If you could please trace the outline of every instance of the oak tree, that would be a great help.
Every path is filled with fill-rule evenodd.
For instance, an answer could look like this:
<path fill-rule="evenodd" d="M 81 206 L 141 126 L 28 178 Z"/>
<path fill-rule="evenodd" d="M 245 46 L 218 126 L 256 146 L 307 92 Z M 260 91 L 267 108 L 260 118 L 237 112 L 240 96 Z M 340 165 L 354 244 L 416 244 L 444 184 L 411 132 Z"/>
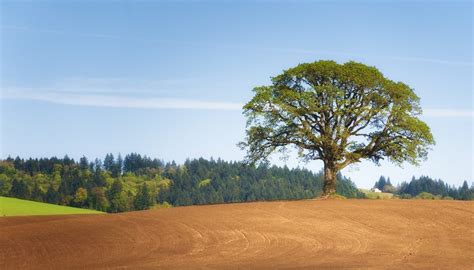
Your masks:
<path fill-rule="evenodd" d="M 318 61 L 311 63 L 305 63 L 284 71 L 281 75 L 272 78 L 272 84 L 254 88 L 255 95 L 244 107 L 244 113 L 248 118 L 245 142 L 240 143 L 240 147 L 247 150 L 246 160 L 250 162 L 266 161 L 269 155 L 277 151 L 286 152 L 289 146 L 294 146 L 298 151 L 299 157 L 307 161 L 320 159 L 324 165 L 324 181 L 323 196 L 327 197 L 335 193 L 337 172 L 349 165 L 367 159 L 379 164 L 380 160 L 386 159 L 400 165 L 405 161 L 415 165 L 426 158 L 430 146 L 435 143 L 429 127 L 417 117 L 422 113 L 418 97 L 408 85 L 388 79 L 378 69 L 360 63 L 350 62 L 339 64 L 333 61 Z"/>

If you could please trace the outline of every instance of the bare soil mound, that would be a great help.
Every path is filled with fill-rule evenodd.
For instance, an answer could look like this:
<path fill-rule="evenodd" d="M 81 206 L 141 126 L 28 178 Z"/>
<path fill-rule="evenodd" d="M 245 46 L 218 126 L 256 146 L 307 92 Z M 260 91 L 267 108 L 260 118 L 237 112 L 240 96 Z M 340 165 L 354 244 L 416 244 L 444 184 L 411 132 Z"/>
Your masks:
<path fill-rule="evenodd" d="M 439 269 L 474 269 L 474 202 L 402 200 L 312 200 L 288 202 L 267 202 L 183 207 L 110 215 L 14 217 L 0 218 L 0 269 L 34 268 L 39 269 L 103 268 L 226 269 L 294 268 L 321 269 L 347 268 L 400 269 L 414 268 Z"/>

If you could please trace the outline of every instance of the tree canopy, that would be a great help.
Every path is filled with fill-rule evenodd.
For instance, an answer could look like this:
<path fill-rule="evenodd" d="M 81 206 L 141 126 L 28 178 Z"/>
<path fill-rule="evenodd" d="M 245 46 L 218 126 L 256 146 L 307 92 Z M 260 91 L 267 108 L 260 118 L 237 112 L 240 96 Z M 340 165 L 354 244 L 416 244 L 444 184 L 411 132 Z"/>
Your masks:
<path fill-rule="evenodd" d="M 318 61 L 311 63 L 305 63 L 289 69 L 272 79 L 272 84 L 254 88 L 255 95 L 244 107 L 244 113 L 248 118 L 246 140 L 240 144 L 242 148 L 247 149 L 247 161 L 254 162 L 265 160 L 275 151 L 286 152 L 288 146 L 294 146 L 303 160 L 322 160 L 325 168 L 325 181 L 324 194 L 328 195 L 335 192 L 335 176 L 338 171 L 351 164 L 367 159 L 379 164 L 380 160 L 386 159 L 399 165 L 406 161 L 416 165 L 426 158 L 430 146 L 435 143 L 429 127 L 417 117 L 422 113 L 418 97 L 408 85 L 388 79 L 377 69 L 360 63 L 350 62 L 339 64 L 333 61 Z"/>
<path fill-rule="evenodd" d="M 323 180 L 322 173 L 314 173 L 304 169 L 270 166 L 263 164 L 256 166 L 245 166 L 240 162 L 228 162 L 221 160 L 208 160 L 202 159 L 188 160 L 182 164 L 167 162 L 133 153 L 123 158 L 113 158 L 113 154 L 108 154 L 102 163 L 98 158 L 84 167 L 86 158 L 81 158 L 78 163 L 69 158 L 45 158 L 35 159 L 9 158 L 0 161 L 0 196 L 8 196 L 71 206 L 96 209 L 101 211 L 116 212 L 147 209 L 156 204 L 177 206 L 197 204 L 207 204 L 285 199 L 290 200 L 311 198 L 322 192 Z M 349 179 L 340 175 L 337 190 L 339 194 L 349 198 L 359 198 L 364 196 Z"/>

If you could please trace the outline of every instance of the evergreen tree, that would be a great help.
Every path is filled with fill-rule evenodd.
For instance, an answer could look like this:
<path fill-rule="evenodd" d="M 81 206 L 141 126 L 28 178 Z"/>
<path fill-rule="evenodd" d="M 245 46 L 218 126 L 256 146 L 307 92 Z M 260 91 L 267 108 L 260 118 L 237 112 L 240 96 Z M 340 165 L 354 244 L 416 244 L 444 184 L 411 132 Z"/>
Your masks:
<path fill-rule="evenodd" d="M 11 179 L 8 177 L 9 176 L 3 173 L 0 173 L 0 196 L 4 196 L 8 195 L 11 189 Z"/>
<path fill-rule="evenodd" d="M 74 164 L 74 160 L 69 158 L 68 155 L 65 155 L 62 161 L 64 161 L 61 163 L 65 166 L 69 166 Z"/>
<path fill-rule="evenodd" d="M 44 197 L 44 201 L 48 203 L 54 204 L 58 204 L 59 202 L 59 196 L 58 192 L 54 189 L 52 185 L 50 185 Z"/>
<path fill-rule="evenodd" d="M 34 159 L 9 158 L 0 161 L 0 195 L 29 199 L 64 205 L 87 207 L 110 212 L 121 212 L 133 209 L 147 209 L 157 202 L 170 204 L 175 206 L 197 204 L 204 204 L 287 199 L 292 200 L 314 198 L 322 193 L 324 180 L 322 172 L 314 173 L 306 169 L 271 166 L 264 164 L 256 166 L 247 166 L 240 162 L 226 162 L 222 160 L 188 159 L 184 164 L 178 165 L 174 161 L 166 163 L 136 154 L 129 154 L 127 163 L 128 170 L 125 174 L 109 172 L 103 170 L 100 160 L 88 164 L 86 169 L 80 170 L 86 163 L 84 159 L 75 162 L 71 159 L 46 158 Z M 413 177 L 411 181 L 401 183 L 396 191 L 401 198 L 416 198 L 422 192 L 431 193 L 433 198 L 447 198 L 473 200 L 474 186 L 469 187 L 466 180 L 461 187 L 450 186 L 442 181 L 423 176 L 417 179 Z M 363 194 L 359 192 L 352 181 L 338 173 L 337 177 L 336 192 L 348 198 L 364 198 Z M 384 183 L 382 190 L 389 193 L 388 187 L 393 187 L 389 178 L 381 177 L 376 183 L 376 187 Z M 121 159 L 120 154 L 112 167 L 117 168 Z M 34 171 L 34 177 L 28 176 Z"/>
<path fill-rule="evenodd" d="M 387 184 L 387 182 L 384 176 L 380 176 L 379 180 L 375 183 L 374 188 L 376 188 L 382 191 L 383 190 L 385 185 Z"/>
<path fill-rule="evenodd" d="M 91 190 L 89 198 L 90 200 L 90 205 L 95 209 L 101 211 L 107 211 L 108 207 L 109 207 L 109 203 L 106 196 L 105 192 L 105 188 L 101 187 L 93 187 Z"/>
<path fill-rule="evenodd" d="M 114 213 L 128 211 L 130 207 L 129 206 L 129 199 L 126 193 L 123 191 L 123 187 L 122 183 L 120 179 L 115 179 L 109 191 L 108 196 L 110 203 L 109 212 L 113 212 Z"/>
<path fill-rule="evenodd" d="M 79 166 L 81 170 L 87 170 L 89 167 L 89 163 L 86 157 L 84 156 L 82 157 L 81 157 L 79 162 Z"/>
<path fill-rule="evenodd" d="M 35 181 L 33 189 L 31 193 L 31 199 L 35 201 L 43 201 L 44 193 L 40 188 L 38 183 L 39 182 Z"/>
<path fill-rule="evenodd" d="M 398 188 L 398 194 L 403 195 L 408 193 L 411 197 L 415 197 L 421 193 L 424 192 L 443 197 L 450 197 L 459 200 L 459 199 L 468 200 L 473 199 L 472 194 L 470 190 L 466 181 L 465 181 L 461 187 L 457 188 L 448 185 L 441 180 L 435 180 L 425 176 L 421 176 L 421 177 L 417 179 L 414 176 L 409 183 L 403 182 Z"/>
<path fill-rule="evenodd" d="M 95 186 L 101 187 L 106 185 L 106 182 L 102 173 L 102 169 L 100 165 L 98 160 L 97 159 L 94 166 L 93 181 Z"/>
<path fill-rule="evenodd" d="M 149 189 L 146 183 L 142 183 L 144 184 L 140 187 L 135 199 L 134 205 L 136 210 L 142 210 L 149 209 L 152 205 L 153 204 Z"/>
<path fill-rule="evenodd" d="M 10 196 L 13 197 L 23 199 L 28 199 L 30 196 L 30 191 L 26 183 L 22 180 L 20 180 L 14 179 L 12 182 L 12 186 L 10 192 Z"/>
<path fill-rule="evenodd" d="M 101 171 L 102 169 L 102 163 L 100 159 L 96 158 L 94 161 L 94 171 Z"/>
<path fill-rule="evenodd" d="M 473 199 L 473 195 L 467 183 L 467 181 L 464 181 L 462 186 L 460 187 L 459 192 L 459 199 L 464 200 L 471 200 Z"/>
<path fill-rule="evenodd" d="M 114 157 L 112 153 L 110 153 L 105 156 L 103 164 L 105 170 L 110 171 L 112 171 L 115 161 L 114 162 Z"/>
<path fill-rule="evenodd" d="M 112 178 L 113 177 L 117 177 L 121 176 L 122 172 L 123 163 L 123 159 L 120 153 L 119 153 L 116 161 L 113 165 L 111 169 Z"/>

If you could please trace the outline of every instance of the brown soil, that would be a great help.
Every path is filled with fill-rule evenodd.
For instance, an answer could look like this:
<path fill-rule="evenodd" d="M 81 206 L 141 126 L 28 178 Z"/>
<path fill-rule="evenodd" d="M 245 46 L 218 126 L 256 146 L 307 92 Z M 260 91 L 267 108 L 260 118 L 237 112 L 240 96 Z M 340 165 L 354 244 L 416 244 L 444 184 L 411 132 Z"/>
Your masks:
<path fill-rule="evenodd" d="M 404 269 L 416 268 L 433 269 L 474 269 L 474 202 L 403 200 L 310 200 L 308 201 L 247 203 L 222 205 L 181 207 L 111 215 L 95 215 L 0 218 L 0 269 L 38 268 L 42 269 L 109 268 L 222 269 L 290 268 L 327 269 L 341 268 Z"/>

